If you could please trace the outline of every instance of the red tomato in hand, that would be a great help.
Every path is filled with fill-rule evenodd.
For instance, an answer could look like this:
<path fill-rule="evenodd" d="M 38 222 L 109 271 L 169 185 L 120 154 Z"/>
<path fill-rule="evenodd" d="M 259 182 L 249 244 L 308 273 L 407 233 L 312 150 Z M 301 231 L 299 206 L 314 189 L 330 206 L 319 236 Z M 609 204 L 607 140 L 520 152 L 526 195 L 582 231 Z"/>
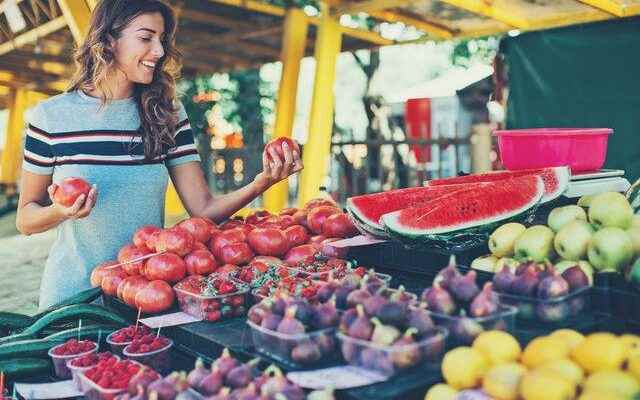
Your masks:
<path fill-rule="evenodd" d="M 145 225 L 137 230 L 134 234 L 132 240 L 135 246 L 141 249 L 145 249 L 154 252 L 156 247 L 150 248 L 148 246 L 148 241 L 152 234 L 158 234 L 162 229 L 156 226 L 150 225 Z"/>
<path fill-rule="evenodd" d="M 333 206 L 321 206 L 311 209 L 307 216 L 307 226 L 313 233 L 318 234 L 322 234 L 322 227 L 325 220 L 330 216 L 341 212 L 339 209 Z"/>
<path fill-rule="evenodd" d="M 289 250 L 289 243 L 286 236 L 280 229 L 268 228 L 258 228 L 255 229 L 247 235 L 247 241 L 251 247 L 257 254 L 267 256 L 282 256 Z"/>
<path fill-rule="evenodd" d="M 126 278 L 119 284 L 118 289 L 118 297 L 131 307 L 135 307 L 135 296 L 137 292 L 146 287 L 149 282 L 145 277 L 138 275 L 136 276 L 130 276 Z"/>
<path fill-rule="evenodd" d="M 159 252 L 166 251 L 174 253 L 182 257 L 191 252 L 194 244 L 194 237 L 187 231 L 178 227 L 173 227 L 175 228 L 166 229 L 160 232 L 157 239 L 155 249 Z"/>
<path fill-rule="evenodd" d="M 121 268 L 117 267 L 107 271 L 103 278 L 101 282 L 101 286 L 104 294 L 111 296 L 117 296 L 117 291 L 119 284 L 128 276 Z"/>
<path fill-rule="evenodd" d="M 184 259 L 186 266 L 188 275 L 207 275 L 215 271 L 218 266 L 216 260 L 209 250 L 205 249 L 203 250 L 196 250 L 187 255 Z"/>
<path fill-rule="evenodd" d="M 168 310 L 174 304 L 175 296 L 173 289 L 167 282 L 160 280 L 154 280 L 147 284 L 143 289 L 139 290 L 135 297 L 135 304 L 136 308 L 141 310 L 146 313 L 157 313 Z"/>
<path fill-rule="evenodd" d="M 124 263 L 150 254 L 149 250 L 139 248 L 132 244 L 128 244 L 122 247 L 118 253 L 118 263 Z M 141 270 L 147 259 L 124 264 L 122 266 L 125 272 L 129 275 L 141 275 Z"/>
<path fill-rule="evenodd" d="M 303 226 L 299 225 L 294 225 L 285 229 L 284 233 L 288 240 L 290 248 L 304 244 L 308 242 L 310 238 L 308 232 Z"/>
<path fill-rule="evenodd" d="M 212 240 L 211 247 L 211 251 L 217 259 L 221 259 L 221 251 L 223 247 L 229 244 L 241 242 L 246 242 L 246 233 L 241 229 L 233 229 L 231 230 L 223 231 L 219 234 Z"/>
<path fill-rule="evenodd" d="M 284 155 L 284 151 L 281 144 L 286 143 L 291 151 L 296 150 L 300 155 L 300 148 L 297 142 L 290 138 L 286 137 L 278 137 L 268 142 L 265 147 L 265 151 L 267 152 L 269 158 L 271 158 L 270 150 L 273 149 L 278 155 L 283 163 L 285 159 Z"/>
<path fill-rule="evenodd" d="M 354 236 L 358 234 L 358 230 L 357 229 L 349 217 L 344 213 L 338 213 L 329 216 L 325 220 L 322 226 L 322 234 L 327 237 L 338 238 L 346 238 Z"/>
<path fill-rule="evenodd" d="M 177 224 L 178 227 L 183 229 L 188 232 L 193 236 L 195 240 L 202 243 L 206 242 L 210 239 L 211 235 L 211 225 L 203 218 L 194 217 L 184 220 Z"/>
<path fill-rule="evenodd" d="M 71 207 L 79 196 L 84 194 L 86 197 L 91 189 L 91 185 L 84 179 L 76 177 L 68 177 L 57 183 L 57 187 L 53 195 L 53 200 L 57 203 L 65 207 Z"/>
<path fill-rule="evenodd" d="M 227 264 L 231 264 L 241 266 L 249 263 L 254 256 L 253 252 L 247 243 L 243 242 L 229 244 L 223 247 L 220 252 L 220 259 L 223 263 Z"/>
<path fill-rule="evenodd" d="M 105 268 L 111 266 L 118 264 L 117 260 L 111 260 L 102 263 L 95 267 L 92 272 L 90 278 L 90 282 L 92 287 L 96 287 L 100 286 L 103 278 L 110 270 Z M 121 267 L 117 267 L 113 269 L 121 269 Z"/>
<path fill-rule="evenodd" d="M 186 276 L 186 265 L 182 258 L 175 254 L 171 253 L 164 253 L 152 257 L 148 259 L 145 269 L 145 277 L 151 281 L 161 280 L 173 283 L 178 282 Z"/>
<path fill-rule="evenodd" d="M 318 249 L 314 245 L 308 244 L 298 246 L 291 249 L 287 252 L 285 256 L 284 261 L 291 265 L 296 265 L 302 262 L 308 262 L 313 260 L 318 252 Z"/>

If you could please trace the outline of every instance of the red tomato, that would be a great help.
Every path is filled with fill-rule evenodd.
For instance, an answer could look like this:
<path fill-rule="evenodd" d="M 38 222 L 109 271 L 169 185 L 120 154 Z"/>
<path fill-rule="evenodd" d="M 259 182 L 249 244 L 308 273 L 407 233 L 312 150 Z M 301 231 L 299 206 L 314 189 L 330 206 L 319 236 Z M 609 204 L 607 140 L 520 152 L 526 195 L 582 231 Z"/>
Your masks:
<path fill-rule="evenodd" d="M 305 244 L 309 241 L 310 237 L 307 231 L 303 226 L 299 225 L 294 225 L 285 229 L 284 233 L 287 238 L 290 247 L 293 247 Z"/>
<path fill-rule="evenodd" d="M 309 210 L 322 206 L 326 206 L 337 207 L 336 203 L 332 200 L 327 199 L 323 198 L 317 198 L 309 201 L 305 204 L 304 209 Z"/>
<path fill-rule="evenodd" d="M 322 226 L 322 234 L 327 237 L 342 238 L 346 238 L 354 236 L 358 234 L 358 230 L 357 229 L 349 217 L 344 213 L 337 213 L 327 217 Z"/>
<path fill-rule="evenodd" d="M 259 255 L 272 256 L 282 256 L 289 250 L 289 242 L 282 230 L 270 228 L 258 228 L 255 229 L 247 235 L 247 241 L 253 250 Z"/>
<path fill-rule="evenodd" d="M 203 218 L 193 217 L 180 222 L 177 226 L 183 229 L 188 232 L 193 236 L 196 241 L 204 243 L 210 240 L 211 234 L 211 225 Z"/>
<path fill-rule="evenodd" d="M 217 259 L 221 259 L 221 251 L 223 247 L 229 244 L 241 242 L 246 242 L 246 233 L 241 229 L 230 229 L 232 230 L 223 231 L 215 237 L 211 244 L 211 251 Z"/>
<path fill-rule="evenodd" d="M 289 215 L 293 216 L 295 213 L 299 211 L 299 209 L 294 207 L 290 208 L 286 208 L 280 211 L 278 215 L 280 216 Z"/>
<path fill-rule="evenodd" d="M 121 249 L 118 253 L 118 262 L 122 263 L 142 257 L 151 253 L 148 250 L 139 248 L 132 244 L 128 244 L 121 248 Z M 130 263 L 123 264 L 123 268 L 125 272 L 129 275 L 141 275 L 141 270 L 146 262 L 146 260 L 141 260 Z"/>
<path fill-rule="evenodd" d="M 291 226 L 296 225 L 296 222 L 292 215 L 284 215 L 279 217 L 280 221 L 279 226 L 280 224 L 281 229 L 285 229 Z"/>
<path fill-rule="evenodd" d="M 226 221 L 222 224 L 219 227 L 220 230 L 224 231 L 236 228 L 241 226 L 245 223 L 243 221 L 235 219 L 231 219 Z"/>
<path fill-rule="evenodd" d="M 320 243 L 320 251 L 323 256 L 331 258 L 345 258 L 348 252 L 348 247 L 339 247 L 341 248 L 330 246 L 329 243 L 343 239 L 341 238 L 328 238 Z"/>
<path fill-rule="evenodd" d="M 284 152 L 282 148 L 282 143 L 287 143 L 289 149 L 293 151 L 295 149 L 300 155 L 300 148 L 297 142 L 290 138 L 286 137 L 277 137 L 266 144 L 265 149 L 267 152 L 269 158 L 271 158 L 270 151 L 272 148 L 276 152 L 282 161 L 284 161 Z"/>
<path fill-rule="evenodd" d="M 118 297 L 130 306 L 135 307 L 135 296 L 137 292 L 144 288 L 149 282 L 145 277 L 138 275 L 136 276 L 130 276 L 126 278 L 122 281 L 118 287 Z"/>
<path fill-rule="evenodd" d="M 305 262 L 312 261 L 315 257 L 319 250 L 313 245 L 309 244 L 299 246 L 295 247 L 289 250 L 285 256 L 284 261 L 291 265 L 296 265 L 301 262 Z"/>
<path fill-rule="evenodd" d="M 194 241 L 194 246 L 192 252 L 196 251 L 197 250 L 205 250 L 209 252 L 211 251 L 209 249 L 204 243 L 197 241 L 195 243 Z"/>
<path fill-rule="evenodd" d="M 154 252 L 155 250 L 155 244 L 153 248 L 149 248 L 148 241 L 152 234 L 158 234 L 162 229 L 156 226 L 150 225 L 145 225 L 137 230 L 134 234 L 132 240 L 135 246 L 141 249 L 145 249 Z"/>
<path fill-rule="evenodd" d="M 160 232 L 158 236 L 155 248 L 158 252 L 166 251 L 174 253 L 182 257 L 191 252 L 194 242 L 194 237 L 188 232 L 181 228 L 175 227 L 170 229 L 166 229 Z"/>
<path fill-rule="evenodd" d="M 252 224 L 245 224 L 240 226 L 236 229 L 239 229 L 243 231 L 246 234 L 250 233 L 252 230 L 256 228 L 256 226 Z"/>
<path fill-rule="evenodd" d="M 87 195 L 91 189 L 91 185 L 84 179 L 76 177 L 68 177 L 57 183 L 57 188 L 53 195 L 53 200 L 57 203 L 65 207 L 71 207 L 79 196 L 83 194 Z"/>
<path fill-rule="evenodd" d="M 257 210 L 248 215 L 245 220 L 245 223 L 250 224 L 256 225 L 260 223 L 262 221 L 268 218 L 272 215 L 269 211 L 265 210 Z"/>
<path fill-rule="evenodd" d="M 159 236 L 162 231 L 162 229 L 160 230 L 151 232 L 148 236 L 146 242 L 147 249 L 148 249 L 152 252 L 157 252 L 157 245 Z"/>
<path fill-rule="evenodd" d="M 96 287 L 100 286 L 103 278 L 110 270 L 104 268 L 118 264 L 117 260 L 111 260 L 102 263 L 95 267 L 92 272 L 90 278 L 90 282 L 92 287 Z M 113 269 L 121 269 L 121 267 L 117 267 Z"/>
<path fill-rule="evenodd" d="M 218 265 L 214 257 L 208 249 L 202 250 L 196 250 L 186 256 L 184 260 L 186 264 L 187 272 L 190 275 L 207 275 L 215 271 Z"/>
<path fill-rule="evenodd" d="M 117 292 L 118 286 L 122 280 L 129 276 L 120 268 L 114 268 L 107 271 L 103 278 L 101 282 L 101 286 L 104 294 L 111 296 L 117 296 Z"/>
<path fill-rule="evenodd" d="M 312 236 L 309 241 L 309 244 L 312 244 L 317 246 L 317 247 L 327 238 L 323 235 L 315 235 L 317 236 Z"/>
<path fill-rule="evenodd" d="M 173 305 L 175 298 L 174 292 L 171 286 L 163 280 L 154 280 L 149 283 L 135 295 L 135 304 L 136 308 L 141 310 L 146 313 L 157 313 L 168 310 Z"/>
<path fill-rule="evenodd" d="M 330 216 L 341 212 L 338 208 L 331 206 L 321 206 L 311 209 L 307 216 L 307 226 L 313 233 L 318 234 L 322 234 L 322 227 L 325 220 Z"/>
<path fill-rule="evenodd" d="M 240 271 L 240 267 L 236 265 L 229 264 L 225 264 L 216 270 L 216 274 L 223 276 L 234 275 Z"/>
<path fill-rule="evenodd" d="M 186 276 L 186 265 L 182 258 L 175 254 L 170 253 L 159 254 L 148 259 L 145 269 L 145 277 L 151 281 L 158 280 L 163 280 L 172 283 L 178 282 Z"/>
<path fill-rule="evenodd" d="M 308 228 L 307 222 L 308 210 L 304 209 L 298 211 L 292 215 L 296 224 L 300 225 L 306 228 Z"/>
<path fill-rule="evenodd" d="M 236 243 L 232 243 L 222 247 L 220 254 L 220 259 L 223 263 L 227 264 L 231 264 L 241 266 L 249 263 L 254 256 L 253 252 L 248 244 L 244 242 L 240 242 Z"/>

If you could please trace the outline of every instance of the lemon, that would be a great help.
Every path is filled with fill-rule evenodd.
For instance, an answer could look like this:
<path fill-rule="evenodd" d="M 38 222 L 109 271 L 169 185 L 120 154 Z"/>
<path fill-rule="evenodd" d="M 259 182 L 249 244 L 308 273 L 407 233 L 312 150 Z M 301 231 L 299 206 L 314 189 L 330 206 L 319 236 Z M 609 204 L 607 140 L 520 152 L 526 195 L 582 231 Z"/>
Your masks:
<path fill-rule="evenodd" d="M 591 390 L 587 391 L 583 391 L 578 400 L 630 400 L 625 397 L 619 396 L 613 393 L 600 391 L 596 390 Z"/>
<path fill-rule="evenodd" d="M 628 372 L 630 372 L 636 379 L 640 381 L 640 353 L 636 353 L 629 356 L 627 366 Z"/>
<path fill-rule="evenodd" d="M 574 330 L 568 329 L 560 329 L 553 332 L 550 336 L 564 340 L 571 350 L 572 350 L 585 339 L 584 335 Z"/>
<path fill-rule="evenodd" d="M 584 378 L 584 374 L 582 369 L 574 362 L 568 359 L 562 359 L 550 361 L 541 365 L 538 369 L 544 371 L 554 374 L 577 385 L 581 383 Z"/>
<path fill-rule="evenodd" d="M 633 353 L 640 351 L 640 336 L 631 334 L 625 334 L 618 337 L 625 347 L 628 357 Z"/>
<path fill-rule="evenodd" d="M 433 386 L 428 390 L 423 400 L 454 400 L 457 395 L 457 391 L 448 385 L 441 383 Z"/>
<path fill-rule="evenodd" d="M 626 372 L 611 370 L 607 370 L 605 371 L 599 371 L 594 373 L 587 378 L 584 384 L 584 391 L 597 391 L 605 393 L 609 393 L 626 398 L 630 398 L 637 394 L 640 390 L 640 385 L 632 375 Z"/>
<path fill-rule="evenodd" d="M 574 398 L 576 390 L 576 386 L 572 383 L 558 376 L 548 372 L 537 370 L 526 373 L 522 379 L 519 392 L 523 400 L 565 400 Z"/>
<path fill-rule="evenodd" d="M 519 343 L 513 336 L 506 332 L 497 330 L 482 332 L 474 341 L 472 347 L 482 353 L 488 360 L 492 364 L 497 364 L 517 361 L 521 354 L 521 348 Z"/>
<path fill-rule="evenodd" d="M 596 333 L 588 335 L 577 347 L 573 349 L 571 356 L 573 360 L 577 362 L 586 372 L 591 373 L 602 370 L 611 370 L 620 369 L 625 359 L 626 351 L 624 344 L 614 335 L 610 333 Z"/>
<path fill-rule="evenodd" d="M 490 396 L 498 400 L 517 400 L 518 396 L 518 386 L 522 376 L 526 373 L 526 369 L 523 365 L 515 363 L 506 363 L 504 364 L 496 365 L 490 368 L 483 378 L 483 382 L 482 389 Z"/>
<path fill-rule="evenodd" d="M 453 349 L 444 356 L 441 367 L 445 381 L 452 387 L 458 390 L 477 387 L 480 383 L 483 376 L 488 366 L 488 362 L 483 354 L 473 348 L 464 346 Z"/>
<path fill-rule="evenodd" d="M 548 336 L 535 338 L 527 345 L 522 355 L 522 363 L 529 368 L 533 368 L 543 364 L 549 361 L 560 359 L 567 358 L 570 352 L 569 347 L 564 340 Z"/>

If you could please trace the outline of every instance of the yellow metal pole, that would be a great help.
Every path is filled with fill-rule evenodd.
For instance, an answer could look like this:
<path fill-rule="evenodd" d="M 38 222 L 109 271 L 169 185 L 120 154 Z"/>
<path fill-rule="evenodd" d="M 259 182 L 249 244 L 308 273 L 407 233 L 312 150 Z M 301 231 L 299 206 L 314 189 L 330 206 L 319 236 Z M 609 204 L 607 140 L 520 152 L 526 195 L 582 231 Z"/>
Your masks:
<path fill-rule="evenodd" d="M 314 92 L 309 125 L 309 137 L 304 150 L 303 159 L 305 167 L 302 173 L 299 191 L 299 201 L 302 205 L 319 194 L 319 188 L 327 172 L 332 132 L 334 104 L 334 95 L 333 91 L 336 69 L 336 61 L 341 49 L 342 31 L 337 20 L 329 14 L 328 6 L 322 4 L 321 21 L 317 35 L 315 50 L 316 68 L 314 86 Z"/>
<path fill-rule="evenodd" d="M 0 183 L 12 185 L 16 183 L 22 154 L 22 135 L 24 128 L 24 112 L 27 107 L 27 102 L 28 92 L 24 89 L 12 89 L 10 91 L 10 106 L 5 139 L 4 147 L 2 151 L 0 169 Z"/>
<path fill-rule="evenodd" d="M 302 10 L 297 8 L 289 9 L 285 18 L 282 44 L 281 59 L 283 66 L 278 95 L 275 124 L 273 132 L 273 137 L 283 136 L 291 138 L 295 113 L 300 64 L 305 52 L 308 28 L 308 18 Z M 270 211 L 275 212 L 286 207 L 289 187 L 287 179 L 271 187 L 264 195 L 264 207 Z"/>
<path fill-rule="evenodd" d="M 86 0 L 58 0 L 58 3 L 76 43 L 79 44 L 83 41 L 88 30 L 91 16 L 91 10 Z"/>

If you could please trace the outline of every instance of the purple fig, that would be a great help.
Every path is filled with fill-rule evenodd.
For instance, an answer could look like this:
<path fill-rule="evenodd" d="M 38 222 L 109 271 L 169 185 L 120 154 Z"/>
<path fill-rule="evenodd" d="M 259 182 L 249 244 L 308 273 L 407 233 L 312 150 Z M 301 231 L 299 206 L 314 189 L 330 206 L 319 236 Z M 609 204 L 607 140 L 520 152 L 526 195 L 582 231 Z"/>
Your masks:
<path fill-rule="evenodd" d="M 316 309 L 305 300 L 301 301 L 295 302 L 296 311 L 294 316 L 296 320 L 300 321 L 304 325 L 310 325 L 316 316 Z"/>
<path fill-rule="evenodd" d="M 258 364 L 260 359 L 256 358 L 244 364 L 238 366 L 233 369 L 226 375 L 225 380 L 225 384 L 232 388 L 240 388 L 248 385 L 253 379 L 254 367 Z"/>
<path fill-rule="evenodd" d="M 273 331 L 276 331 L 278 326 L 282 319 L 278 314 L 274 313 L 267 313 L 263 318 L 260 325 L 262 328 Z"/>
<path fill-rule="evenodd" d="M 580 267 L 576 265 L 565 270 L 561 275 L 564 280 L 568 283 L 569 287 L 572 292 L 581 288 L 590 286 L 589 278 Z"/>
<path fill-rule="evenodd" d="M 405 287 L 402 285 L 400 285 L 397 290 L 393 291 L 390 296 L 389 299 L 390 301 L 395 302 L 408 303 L 413 302 L 414 298 L 411 294 L 407 293 Z"/>
<path fill-rule="evenodd" d="M 397 340 L 393 345 L 393 350 L 390 352 L 393 362 L 396 367 L 401 369 L 408 368 L 417 364 L 421 361 L 422 357 L 420 349 L 416 344 L 414 336 L 418 331 L 414 328 L 409 328 L 400 339 Z"/>
<path fill-rule="evenodd" d="M 391 325 L 386 325 L 381 322 L 376 317 L 371 320 L 375 327 L 372 334 L 371 339 L 372 342 L 379 345 L 386 346 L 391 344 L 399 337 L 401 333 L 398 329 Z"/>
<path fill-rule="evenodd" d="M 365 314 L 363 306 L 359 303 L 356 307 L 357 312 L 357 316 L 354 320 L 349 327 L 347 332 L 348 336 L 358 339 L 365 340 L 369 340 L 373 332 L 373 326 L 369 319 Z"/>
<path fill-rule="evenodd" d="M 145 393 L 148 386 L 153 382 L 157 380 L 162 377 L 158 373 L 149 367 L 144 366 L 129 380 L 128 390 L 129 394 L 134 395 L 138 394 L 138 387 L 140 386 L 144 389 Z"/>
<path fill-rule="evenodd" d="M 198 358 L 195 363 L 193 370 L 188 374 L 187 378 L 188 382 L 191 387 L 198 388 L 201 381 L 209 374 L 209 370 L 206 368 L 202 359 Z"/>
<path fill-rule="evenodd" d="M 177 393 L 174 382 L 172 383 L 166 379 L 159 379 L 149 385 L 147 389 L 149 393 L 153 392 L 157 393 L 157 400 L 172 400 L 176 397 Z"/>
<path fill-rule="evenodd" d="M 334 295 L 336 299 L 336 307 L 339 309 L 346 309 L 348 308 L 347 303 L 347 299 L 350 293 L 356 289 L 346 286 L 340 286 L 334 291 Z"/>
<path fill-rule="evenodd" d="M 327 333 L 325 334 L 320 334 L 314 338 L 314 340 L 320 349 L 321 353 L 326 354 L 331 353 L 335 348 L 335 340 L 332 334 Z"/>
<path fill-rule="evenodd" d="M 273 303 L 271 309 L 272 312 L 280 316 L 283 316 L 289 304 L 289 297 L 286 293 L 282 293 L 277 296 L 277 297 Z"/>
<path fill-rule="evenodd" d="M 538 272 L 534 266 L 530 265 L 520 274 L 522 275 L 517 276 L 512 285 L 512 292 L 519 295 L 524 296 L 533 296 L 535 293 L 539 283 L 538 276 Z"/>
<path fill-rule="evenodd" d="M 227 387 L 224 387 L 220 389 L 220 390 L 217 394 L 207 397 L 203 400 L 228 400 L 230 399 L 230 395 L 231 389 Z"/>
<path fill-rule="evenodd" d="M 408 325 L 411 327 L 415 328 L 417 333 L 422 336 L 426 335 L 431 332 L 434 328 L 434 324 L 428 312 L 425 308 L 426 304 L 422 303 L 420 307 L 412 308 L 410 311 L 410 315 Z"/>
<path fill-rule="evenodd" d="M 266 398 L 270 398 L 274 397 L 277 393 L 281 393 L 289 383 L 284 375 L 280 369 L 273 364 L 264 371 L 263 375 L 268 377 L 261 386 L 261 395 Z"/>
<path fill-rule="evenodd" d="M 377 291 L 385 286 L 385 282 L 380 278 L 378 277 L 373 269 L 370 269 L 365 277 L 365 281 L 366 289 L 372 294 L 376 293 Z"/>
<path fill-rule="evenodd" d="M 218 367 L 214 365 L 210 373 L 201 380 L 197 386 L 194 386 L 195 389 L 201 393 L 207 396 L 214 395 L 220 390 L 223 385 L 224 378 L 224 374 L 220 371 Z"/>
<path fill-rule="evenodd" d="M 215 366 L 219 370 L 221 374 L 225 376 L 230 370 L 236 367 L 240 364 L 234 357 L 232 357 L 228 349 L 224 348 L 222 352 L 220 357 L 214 361 L 212 365 L 212 370 Z"/>
<path fill-rule="evenodd" d="M 313 324 L 316 328 L 321 329 L 327 328 L 334 327 L 338 324 L 339 320 L 339 316 L 335 304 L 335 298 L 332 297 L 328 302 L 321 304 L 317 305 L 315 311 Z"/>
<path fill-rule="evenodd" d="M 462 317 L 456 321 L 453 327 L 452 332 L 452 336 L 461 344 L 466 345 L 470 345 L 478 335 L 484 331 L 483 327 L 477 322 L 471 318 L 466 317 L 464 310 L 461 311 Z"/>
<path fill-rule="evenodd" d="M 339 326 L 339 330 L 344 333 L 347 333 L 349 328 L 354 320 L 355 320 L 358 314 L 356 308 L 351 308 L 344 312 L 341 317 L 340 320 Z"/>
<path fill-rule="evenodd" d="M 279 323 L 277 328 L 277 332 L 285 334 L 293 335 L 298 334 L 305 333 L 305 328 L 304 324 L 296 319 L 295 316 L 297 310 L 297 306 L 292 306 L 287 309 L 285 315 Z"/>
<path fill-rule="evenodd" d="M 428 309 L 434 312 L 449 315 L 453 315 L 457 308 L 455 303 L 448 291 L 443 289 L 439 284 L 435 283 L 432 287 L 427 289 L 422 293 L 421 300 L 427 303 Z"/>
<path fill-rule="evenodd" d="M 569 284 L 559 275 L 555 272 L 552 272 L 551 275 L 541 280 L 538 286 L 537 293 L 539 298 L 544 299 L 549 299 L 558 297 L 563 296 L 569 293 Z"/>
<path fill-rule="evenodd" d="M 495 290 L 501 293 L 510 293 L 512 289 L 513 282 L 516 280 L 516 276 L 507 266 L 503 266 L 503 267 L 499 272 L 494 275 L 493 280 Z"/>
<path fill-rule="evenodd" d="M 475 270 L 470 270 L 466 275 L 454 277 L 451 281 L 449 285 L 449 291 L 455 300 L 465 303 L 469 302 L 478 294 L 480 290 L 476 282 L 476 276 L 477 274 Z"/>
<path fill-rule="evenodd" d="M 175 400 L 201 400 L 202 396 L 190 390 L 184 390 L 179 392 L 177 396 L 176 395 Z"/>
<path fill-rule="evenodd" d="M 265 299 L 257 304 L 251 307 L 248 312 L 247 317 L 248 319 L 257 325 L 260 325 L 262 320 L 266 314 L 270 312 L 271 307 L 271 303 L 270 299 Z"/>
<path fill-rule="evenodd" d="M 472 317 L 485 317 L 493 314 L 497 312 L 499 308 L 499 297 L 493 290 L 493 285 L 491 282 L 487 282 L 480 293 L 476 296 L 470 305 L 469 310 Z"/>
<path fill-rule="evenodd" d="M 347 307 L 351 308 L 356 306 L 358 304 L 363 304 L 366 299 L 372 296 L 370 292 L 364 287 L 362 287 L 351 292 L 347 297 L 346 301 Z"/>
<path fill-rule="evenodd" d="M 259 400 L 260 396 L 256 387 L 252 382 L 249 385 L 243 388 L 236 389 L 231 392 L 230 397 L 235 400 Z"/>
<path fill-rule="evenodd" d="M 539 266 L 536 262 L 532 261 L 525 261 L 520 263 L 516 269 L 516 275 L 522 275 L 529 267 L 533 267 L 534 271 L 539 272 Z"/>
<path fill-rule="evenodd" d="M 450 255 L 449 265 L 443 269 L 438 273 L 434 279 L 433 284 L 439 284 L 443 289 L 448 290 L 453 279 L 462 276 L 456 266 L 456 262 L 455 255 Z"/>
<path fill-rule="evenodd" d="M 310 341 L 306 341 L 298 344 L 292 349 L 291 356 L 292 360 L 297 363 L 305 365 L 311 364 L 320 360 L 321 356 L 321 352 L 319 346 L 315 343 Z"/>
<path fill-rule="evenodd" d="M 378 312 L 374 315 L 384 324 L 398 326 L 402 327 L 406 324 L 408 317 L 408 312 L 407 305 L 403 303 L 390 301 L 379 308 Z"/>
<path fill-rule="evenodd" d="M 379 309 L 385 304 L 389 302 L 387 298 L 378 293 L 376 293 L 364 301 L 363 304 L 365 311 L 368 315 L 376 315 Z"/>
<path fill-rule="evenodd" d="M 320 303 L 324 303 L 328 301 L 332 297 L 337 286 L 334 280 L 330 280 L 321 286 L 316 293 L 315 297 Z"/>

